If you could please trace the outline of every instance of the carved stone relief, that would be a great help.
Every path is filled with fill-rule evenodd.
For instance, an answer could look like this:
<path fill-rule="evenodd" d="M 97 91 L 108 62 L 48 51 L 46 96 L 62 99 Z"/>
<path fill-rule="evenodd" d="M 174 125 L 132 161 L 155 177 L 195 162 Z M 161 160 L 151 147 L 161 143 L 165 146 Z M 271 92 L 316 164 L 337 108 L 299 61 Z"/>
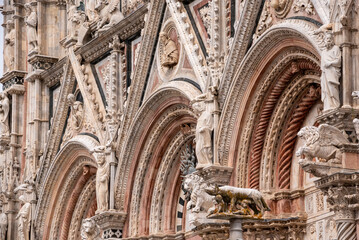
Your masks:
<path fill-rule="evenodd" d="M 175 74 L 179 66 L 180 59 L 181 55 L 181 45 L 177 31 L 177 30 L 172 21 L 168 21 L 168 22 L 161 31 L 159 36 L 158 49 L 158 55 L 157 59 L 159 64 L 158 65 L 160 75 L 164 78 L 169 79 Z"/>
<path fill-rule="evenodd" d="M 71 111 L 70 110 L 70 115 L 68 119 L 66 131 L 63 138 L 63 143 L 67 142 L 69 140 L 79 133 L 82 128 L 84 124 L 84 112 L 83 103 L 79 101 L 76 101 L 75 97 L 73 94 L 69 94 L 67 98 Z"/>
<path fill-rule="evenodd" d="M 99 235 L 100 235 L 98 227 L 93 219 L 84 219 L 82 222 L 81 232 L 81 236 L 82 240 L 99 240 L 101 239 Z"/>
<path fill-rule="evenodd" d="M 270 11 L 270 5 L 269 1 L 266 1 L 257 27 L 255 34 L 253 35 L 253 39 L 255 40 L 259 38 L 272 24 L 273 20 L 272 15 Z"/>
<path fill-rule="evenodd" d="M 314 15 L 315 13 L 314 7 L 311 2 L 310 0 L 295 0 L 293 4 L 293 11 L 297 13 L 298 12 L 305 12 L 309 15 Z"/>
<path fill-rule="evenodd" d="M 289 11 L 290 11 L 293 0 L 271 0 L 270 2 L 271 6 L 274 10 L 276 17 L 281 18 L 285 18 Z"/>

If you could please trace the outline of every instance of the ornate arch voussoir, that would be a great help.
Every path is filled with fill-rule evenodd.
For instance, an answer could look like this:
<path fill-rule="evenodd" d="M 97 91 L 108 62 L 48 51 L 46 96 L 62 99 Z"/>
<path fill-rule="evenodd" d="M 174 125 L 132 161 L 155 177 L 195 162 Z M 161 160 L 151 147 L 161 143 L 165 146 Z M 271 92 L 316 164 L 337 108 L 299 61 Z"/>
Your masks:
<path fill-rule="evenodd" d="M 138 147 L 147 128 L 156 124 L 154 121 L 169 121 L 174 119 L 181 115 L 190 115 L 194 117 L 194 115 L 188 106 L 190 101 L 195 97 L 201 93 L 195 86 L 185 82 L 170 82 L 159 89 L 148 98 L 136 115 L 135 119 L 127 132 L 126 139 L 121 149 L 117 149 L 120 154 L 119 159 L 124 159 L 119 164 L 117 170 L 115 187 L 116 191 L 115 196 L 115 208 L 123 211 L 125 207 L 125 193 L 127 190 L 127 182 L 132 161 L 134 157 L 136 146 Z M 175 107 L 172 111 L 168 111 L 166 116 L 161 114 L 171 107 Z"/>
<path fill-rule="evenodd" d="M 260 37 L 247 53 L 240 65 L 237 71 L 234 75 L 222 112 L 219 125 L 219 136 L 217 142 L 219 149 L 219 158 L 222 165 L 227 165 L 229 162 L 229 153 L 234 151 L 230 149 L 235 141 L 237 132 L 235 131 L 238 114 L 244 98 L 248 87 L 255 76 L 259 76 L 259 74 L 265 66 L 269 54 L 273 56 L 277 53 L 285 50 L 283 44 L 287 39 L 287 44 L 286 48 L 298 46 L 298 49 L 302 49 L 302 52 L 297 52 L 298 56 L 304 57 L 314 63 L 318 63 L 320 56 L 323 42 L 319 35 L 314 35 L 314 31 L 319 27 L 314 24 L 303 20 L 293 19 L 289 19 L 271 27 Z M 308 54 L 303 50 L 307 49 L 313 54 Z M 277 52 L 273 52 L 274 48 Z"/>
<path fill-rule="evenodd" d="M 35 226 L 37 239 L 48 239 L 50 233 L 54 236 L 59 234 L 61 219 L 63 216 L 63 212 L 55 213 L 58 206 L 65 205 L 69 200 L 71 193 L 74 188 L 79 177 L 82 174 L 84 166 L 96 167 L 97 166 L 91 151 L 100 144 L 92 137 L 84 135 L 78 135 L 65 144 L 61 151 L 56 156 L 51 164 L 40 189 L 37 207 L 35 213 Z M 55 199 L 57 195 L 59 199 Z M 53 226 L 52 223 L 56 223 Z M 45 227 L 46 224 L 49 227 Z"/>

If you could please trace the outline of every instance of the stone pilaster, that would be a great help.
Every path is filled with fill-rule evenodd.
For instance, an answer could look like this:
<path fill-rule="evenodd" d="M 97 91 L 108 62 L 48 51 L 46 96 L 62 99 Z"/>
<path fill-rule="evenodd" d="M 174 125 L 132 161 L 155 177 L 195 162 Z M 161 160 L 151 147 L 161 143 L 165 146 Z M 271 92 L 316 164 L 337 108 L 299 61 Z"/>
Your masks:
<path fill-rule="evenodd" d="M 27 135 L 26 152 L 27 153 L 32 151 L 32 162 L 26 163 L 27 164 L 33 164 L 32 169 L 36 170 L 39 166 L 39 159 L 43 152 L 44 145 L 46 142 L 46 134 L 48 127 L 49 121 L 48 111 L 49 113 L 49 90 L 44 81 L 42 73 L 52 67 L 58 60 L 57 58 L 39 55 L 33 55 L 28 60 L 32 67 L 32 72 L 28 74 L 25 80 L 28 82 L 27 101 L 28 114 L 27 117 L 27 127 L 26 131 Z"/>

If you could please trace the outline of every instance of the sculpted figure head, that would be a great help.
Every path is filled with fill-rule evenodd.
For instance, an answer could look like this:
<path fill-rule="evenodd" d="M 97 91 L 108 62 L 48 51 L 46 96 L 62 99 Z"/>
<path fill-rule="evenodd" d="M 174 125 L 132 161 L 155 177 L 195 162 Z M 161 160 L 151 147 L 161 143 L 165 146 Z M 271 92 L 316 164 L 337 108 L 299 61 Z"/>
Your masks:
<path fill-rule="evenodd" d="M 200 102 L 196 102 L 192 104 L 192 108 L 193 108 L 195 114 L 199 116 L 201 113 L 205 111 L 205 103 L 202 101 L 198 101 Z"/>
<path fill-rule="evenodd" d="M 159 36 L 160 37 L 160 41 L 166 42 L 168 40 L 168 36 L 167 33 L 163 32 L 161 32 Z"/>
<path fill-rule="evenodd" d="M 81 236 L 83 240 L 94 240 L 99 238 L 97 238 L 98 234 L 98 229 L 94 220 L 90 218 L 86 219 L 85 219 L 82 221 Z"/>
<path fill-rule="evenodd" d="M 14 27 L 14 22 L 11 18 L 10 20 L 8 20 L 6 24 L 7 26 L 7 31 L 10 32 Z"/>
<path fill-rule="evenodd" d="M 331 49 L 334 45 L 334 40 L 333 33 L 329 31 L 326 31 L 324 35 L 324 38 L 325 46 L 327 49 Z"/>
<path fill-rule="evenodd" d="M 311 126 L 308 126 L 304 127 L 299 131 L 297 135 L 301 138 L 302 138 L 306 141 L 306 145 L 310 144 L 310 145 L 317 141 L 319 139 L 319 135 L 318 130 L 316 127 Z"/>

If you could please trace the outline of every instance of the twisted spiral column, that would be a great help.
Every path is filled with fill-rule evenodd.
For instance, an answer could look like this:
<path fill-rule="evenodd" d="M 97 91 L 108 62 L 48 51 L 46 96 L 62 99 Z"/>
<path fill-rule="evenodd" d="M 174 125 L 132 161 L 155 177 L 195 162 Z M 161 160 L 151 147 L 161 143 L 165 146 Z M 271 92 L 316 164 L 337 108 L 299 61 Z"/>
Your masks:
<path fill-rule="evenodd" d="M 285 133 L 280 149 L 278 161 L 278 184 L 280 189 L 290 189 L 290 175 L 291 167 L 293 152 L 295 144 L 297 138 L 297 134 L 301 127 L 305 118 L 312 107 L 320 97 L 320 87 L 311 86 L 309 90 L 306 95 L 302 98 L 300 102 L 294 111 L 290 120 L 287 128 L 284 133 Z"/>
<path fill-rule="evenodd" d="M 267 130 L 270 120 L 273 111 L 282 93 L 293 76 L 301 70 L 307 69 L 313 70 L 320 71 L 320 67 L 310 62 L 301 60 L 297 62 L 292 62 L 290 66 L 282 73 L 280 78 L 275 84 L 266 101 L 261 113 L 259 122 L 255 130 L 249 162 L 249 187 L 258 189 L 259 187 L 260 166 L 262 153 L 263 149 L 263 145 L 265 140 L 265 134 Z"/>
<path fill-rule="evenodd" d="M 354 220 L 350 221 L 352 220 L 343 221 L 339 220 L 336 224 L 337 224 L 337 232 L 338 240 L 356 240 L 357 238 L 356 229 L 356 225 Z"/>

